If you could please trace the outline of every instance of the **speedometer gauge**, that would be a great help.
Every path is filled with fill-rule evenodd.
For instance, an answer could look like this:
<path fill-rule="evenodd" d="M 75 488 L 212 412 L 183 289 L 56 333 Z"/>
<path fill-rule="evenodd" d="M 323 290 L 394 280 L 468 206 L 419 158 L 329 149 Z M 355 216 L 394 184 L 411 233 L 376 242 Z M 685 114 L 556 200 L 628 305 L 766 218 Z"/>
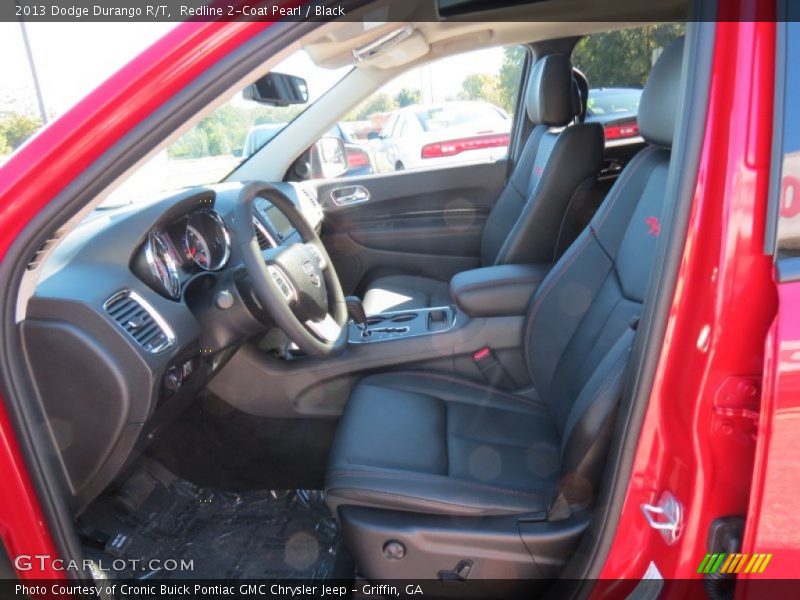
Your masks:
<path fill-rule="evenodd" d="M 152 274 L 161 285 L 166 293 L 173 298 L 178 298 L 180 294 L 180 282 L 178 274 L 177 267 L 170 250 L 170 246 L 163 233 L 159 232 L 153 232 L 149 234 L 147 243 L 145 247 L 145 257 Z"/>
<path fill-rule="evenodd" d="M 220 216 L 212 210 L 198 210 L 191 214 L 188 220 L 184 235 L 184 249 L 188 257 L 200 268 L 206 270 L 218 270 L 226 264 L 230 254 L 230 240 L 229 235 Z"/>

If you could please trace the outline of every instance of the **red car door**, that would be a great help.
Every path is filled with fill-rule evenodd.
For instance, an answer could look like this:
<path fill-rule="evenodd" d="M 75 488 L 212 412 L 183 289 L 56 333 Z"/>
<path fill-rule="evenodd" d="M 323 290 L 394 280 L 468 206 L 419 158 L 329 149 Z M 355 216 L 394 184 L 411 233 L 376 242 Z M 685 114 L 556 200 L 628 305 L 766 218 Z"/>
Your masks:
<path fill-rule="evenodd" d="M 768 567 L 762 570 L 769 578 L 797 578 L 800 558 L 800 533 L 797 528 L 800 511 L 800 363 L 800 212 L 800 106 L 796 103 L 800 89 L 800 13 L 795 3 L 787 3 L 793 11 L 778 27 L 776 83 L 776 112 L 772 161 L 773 165 L 770 195 L 774 226 L 768 230 L 767 250 L 776 256 L 774 275 L 778 284 L 778 310 L 767 340 L 764 370 L 764 382 L 751 496 L 745 530 L 742 553 L 770 555 Z M 752 586 L 761 573 L 744 575 Z"/>

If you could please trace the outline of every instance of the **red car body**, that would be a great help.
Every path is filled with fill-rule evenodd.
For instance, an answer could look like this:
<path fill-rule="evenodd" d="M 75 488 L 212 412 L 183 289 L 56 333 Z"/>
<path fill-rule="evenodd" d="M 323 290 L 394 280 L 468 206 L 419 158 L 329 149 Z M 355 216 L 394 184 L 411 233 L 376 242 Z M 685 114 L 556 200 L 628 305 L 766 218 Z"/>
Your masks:
<path fill-rule="evenodd" d="M 800 314 L 788 308 L 800 305 L 800 283 L 776 284 L 773 260 L 764 251 L 773 115 L 776 23 L 755 18 L 756 0 L 728 8 L 727 21 L 717 24 L 706 128 L 687 236 L 664 343 L 614 540 L 602 569 L 602 579 L 640 579 L 652 561 L 665 578 L 696 578 L 698 565 L 706 551 L 706 537 L 710 522 L 720 516 L 746 514 L 744 553 L 773 552 L 769 577 L 795 577 L 800 541 L 796 527 L 796 503 L 800 491 L 800 357 Z M 21 149 L 0 171 L 0 261 L 22 228 L 93 162 L 206 69 L 268 27 L 268 23 L 192 23 L 180 25 Z M 0 403 L 0 534 L 9 554 L 57 554 L 5 408 Z M 685 507 L 685 522 L 678 542 L 669 546 L 644 518 L 639 506 L 654 502 L 665 489 L 671 491 Z M 17 574 L 23 579 L 64 577 L 64 572 L 35 567 Z M 612 586 L 603 588 L 608 595 L 621 590 Z"/>

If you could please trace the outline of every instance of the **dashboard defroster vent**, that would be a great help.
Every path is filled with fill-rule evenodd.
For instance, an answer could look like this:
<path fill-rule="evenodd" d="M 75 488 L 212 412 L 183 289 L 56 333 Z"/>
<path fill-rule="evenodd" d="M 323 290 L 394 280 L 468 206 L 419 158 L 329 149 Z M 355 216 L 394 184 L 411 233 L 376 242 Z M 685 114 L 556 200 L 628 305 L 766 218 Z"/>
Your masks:
<path fill-rule="evenodd" d="M 148 352 L 153 354 L 161 352 L 173 345 L 175 341 L 175 335 L 170 327 L 157 311 L 137 293 L 131 290 L 124 290 L 115 294 L 104 303 L 104 308 L 108 315 L 122 327 L 138 344 Z"/>

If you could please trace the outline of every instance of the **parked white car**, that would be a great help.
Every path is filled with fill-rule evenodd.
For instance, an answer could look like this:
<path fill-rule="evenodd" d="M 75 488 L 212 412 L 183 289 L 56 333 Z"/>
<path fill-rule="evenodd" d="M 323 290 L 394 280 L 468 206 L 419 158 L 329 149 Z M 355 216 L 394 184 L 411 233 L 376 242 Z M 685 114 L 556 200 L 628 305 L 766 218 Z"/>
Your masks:
<path fill-rule="evenodd" d="M 372 143 L 378 170 L 385 171 L 476 162 L 490 162 L 504 157 L 507 153 L 512 120 L 502 109 L 490 103 L 482 101 L 454 101 L 431 104 L 416 104 L 399 109 L 390 115 L 379 135 L 374 137 Z"/>

